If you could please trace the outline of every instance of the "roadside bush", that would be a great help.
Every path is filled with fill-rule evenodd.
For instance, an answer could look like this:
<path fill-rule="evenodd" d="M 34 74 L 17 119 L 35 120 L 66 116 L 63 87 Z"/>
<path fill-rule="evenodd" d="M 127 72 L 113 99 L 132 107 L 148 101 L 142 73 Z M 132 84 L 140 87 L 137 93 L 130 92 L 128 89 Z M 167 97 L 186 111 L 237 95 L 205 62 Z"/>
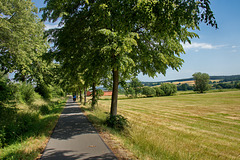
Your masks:
<path fill-rule="evenodd" d="M 50 113 L 50 109 L 49 109 L 48 105 L 42 105 L 40 108 L 40 113 L 43 115 L 49 114 Z"/>
<path fill-rule="evenodd" d="M 50 88 L 45 84 L 41 83 L 40 85 L 39 83 L 35 89 L 35 91 L 41 95 L 44 99 L 50 99 L 52 97 Z"/>
<path fill-rule="evenodd" d="M 12 92 L 10 87 L 8 83 L 9 80 L 8 80 L 7 76 L 0 72 L 0 104 L 1 102 L 3 103 L 7 101 L 11 98 L 12 94 L 11 94 Z"/>
<path fill-rule="evenodd" d="M 35 91 L 32 85 L 30 84 L 28 84 L 24 82 L 19 84 L 17 89 L 16 96 L 17 101 L 23 103 L 32 104 L 33 100 L 34 102 L 35 96 Z"/>
<path fill-rule="evenodd" d="M 15 141 L 21 137 L 22 136 L 26 134 L 30 131 L 37 133 L 37 127 L 36 127 L 39 121 L 39 115 L 35 112 L 28 113 L 24 112 L 17 112 L 17 109 L 14 107 L 2 106 L 0 109 L 0 148 L 5 146 Z"/>
<path fill-rule="evenodd" d="M 15 119 L 17 111 L 16 107 L 13 105 L 10 106 L 9 104 L 0 103 L 0 148 L 5 146 L 7 142 L 7 137 L 6 139 L 7 134 L 10 134 L 6 132 L 6 127 Z"/>
<path fill-rule="evenodd" d="M 142 94 L 147 96 L 148 97 L 152 97 L 156 95 L 156 90 L 154 88 L 146 86 L 147 87 L 143 87 L 143 89 Z"/>
<path fill-rule="evenodd" d="M 129 127 L 129 123 L 128 120 L 121 115 L 117 115 L 115 116 L 109 115 L 111 116 L 108 116 L 105 122 L 105 124 L 109 127 L 114 129 L 118 131 L 122 131 L 126 128 Z"/>
<path fill-rule="evenodd" d="M 160 87 L 161 91 L 162 89 L 164 93 L 164 96 L 170 96 L 177 92 L 177 86 L 173 84 L 167 83 L 163 83 Z"/>
<path fill-rule="evenodd" d="M 5 138 L 6 134 L 4 128 L 0 128 L 0 148 L 2 148 L 4 146 L 6 138 L 5 140 Z"/>
<path fill-rule="evenodd" d="M 14 125 L 17 127 L 15 133 L 15 134 L 19 135 L 23 135 L 28 132 L 31 131 L 35 131 L 36 128 L 34 127 L 37 125 L 35 125 L 39 120 L 39 114 L 35 112 L 18 112 L 16 116 L 15 123 Z"/>
<path fill-rule="evenodd" d="M 50 88 L 51 96 L 54 97 L 63 97 L 64 96 L 64 92 L 60 86 L 55 86 L 57 85 L 52 86 L 52 85 L 48 88 Z"/>

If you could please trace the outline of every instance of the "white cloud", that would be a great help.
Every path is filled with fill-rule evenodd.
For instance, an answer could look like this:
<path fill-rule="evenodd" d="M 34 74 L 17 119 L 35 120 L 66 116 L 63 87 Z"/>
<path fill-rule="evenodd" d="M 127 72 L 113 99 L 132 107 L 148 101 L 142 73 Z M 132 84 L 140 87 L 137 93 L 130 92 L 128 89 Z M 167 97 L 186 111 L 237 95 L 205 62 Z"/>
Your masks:
<path fill-rule="evenodd" d="M 223 45 L 217 45 L 215 46 L 211 44 L 205 43 L 199 43 L 193 42 L 192 44 L 186 43 L 187 44 L 182 44 L 185 50 L 192 49 L 198 50 L 203 49 L 217 49 L 223 47 Z"/>
<path fill-rule="evenodd" d="M 47 30 L 55 28 L 59 28 L 58 25 L 59 24 L 45 24 L 45 30 Z"/>

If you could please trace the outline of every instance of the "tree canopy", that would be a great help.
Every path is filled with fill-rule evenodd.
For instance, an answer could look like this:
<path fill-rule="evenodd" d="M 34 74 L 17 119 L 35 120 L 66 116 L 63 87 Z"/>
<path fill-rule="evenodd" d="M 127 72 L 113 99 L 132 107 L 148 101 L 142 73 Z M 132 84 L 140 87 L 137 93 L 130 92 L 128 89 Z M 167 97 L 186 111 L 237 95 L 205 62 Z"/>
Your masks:
<path fill-rule="evenodd" d="M 183 62 L 179 55 L 185 51 L 180 43 L 191 42 L 191 38 L 199 36 L 195 33 L 188 30 L 199 29 L 199 23 L 202 21 L 207 24 L 218 28 L 213 14 L 210 8 L 210 0 L 201 0 L 197 1 L 193 0 L 136 0 L 113 0 L 109 1 L 101 0 L 96 1 L 92 0 L 44 0 L 47 5 L 43 10 L 43 19 L 55 22 L 59 18 L 61 18 L 60 26 L 62 25 L 61 29 L 52 30 L 49 35 L 55 43 L 55 47 L 52 51 L 62 64 L 71 59 L 75 63 L 80 72 L 84 73 L 92 72 L 96 79 L 100 79 L 112 75 L 113 85 L 113 91 L 111 109 L 111 115 L 117 115 L 117 103 L 119 79 L 123 80 L 128 78 L 141 72 L 153 77 L 158 73 L 166 74 L 166 71 L 169 67 L 175 70 L 179 70 Z M 86 63 L 92 64 L 86 68 Z"/>
<path fill-rule="evenodd" d="M 194 81 L 195 79 L 194 91 L 196 91 L 202 93 L 205 91 L 206 91 L 210 89 L 209 82 L 209 78 L 210 78 L 208 74 L 206 73 L 196 72 L 198 73 L 194 73 L 193 75 Z"/>
<path fill-rule="evenodd" d="M 38 18 L 36 14 L 38 9 L 34 6 L 31 0 L 23 0 L 19 1 L 15 0 L 1 0 L 0 5 L 0 65 L 0 69 L 6 73 L 15 71 L 18 79 L 24 81 L 28 76 L 32 77 L 37 75 L 42 64 L 41 58 L 42 54 L 47 51 L 47 41 L 43 38 L 44 30 L 44 25 L 42 21 Z"/>

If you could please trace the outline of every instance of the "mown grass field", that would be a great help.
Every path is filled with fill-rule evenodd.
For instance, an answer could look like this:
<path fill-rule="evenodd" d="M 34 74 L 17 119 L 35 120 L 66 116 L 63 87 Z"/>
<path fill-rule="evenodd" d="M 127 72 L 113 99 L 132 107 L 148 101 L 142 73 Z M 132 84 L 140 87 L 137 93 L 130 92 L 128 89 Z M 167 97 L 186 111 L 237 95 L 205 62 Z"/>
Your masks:
<path fill-rule="evenodd" d="M 240 90 L 236 91 L 232 91 L 200 94 L 179 94 L 175 96 L 165 97 L 126 99 L 122 96 L 119 98 L 118 105 L 118 113 L 125 116 L 131 122 L 131 128 L 129 132 L 129 136 L 118 136 L 122 143 L 138 157 L 141 159 L 203 159 L 214 159 L 218 160 L 235 159 L 240 159 Z M 103 112 L 109 112 L 111 102 L 110 97 L 103 97 L 99 102 L 99 109 Z M 95 114 L 101 119 L 105 117 L 100 114 Z"/>

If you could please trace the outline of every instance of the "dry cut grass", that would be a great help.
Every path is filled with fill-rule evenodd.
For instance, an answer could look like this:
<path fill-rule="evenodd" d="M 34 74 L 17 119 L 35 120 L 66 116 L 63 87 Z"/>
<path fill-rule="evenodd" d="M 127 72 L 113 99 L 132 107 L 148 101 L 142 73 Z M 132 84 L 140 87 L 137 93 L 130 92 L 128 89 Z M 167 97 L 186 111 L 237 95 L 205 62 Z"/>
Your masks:
<path fill-rule="evenodd" d="M 240 159 L 240 91 L 231 91 L 229 92 L 224 92 L 201 94 L 196 94 L 180 95 L 168 97 L 140 98 L 136 99 L 125 99 L 123 98 L 118 101 L 118 113 L 123 115 L 128 118 L 132 125 L 129 138 L 122 136 L 121 138 L 125 145 L 141 159 L 214 159 L 218 160 L 235 159 Z M 106 98 L 100 101 L 100 109 L 107 113 L 110 109 L 110 100 Z"/>

